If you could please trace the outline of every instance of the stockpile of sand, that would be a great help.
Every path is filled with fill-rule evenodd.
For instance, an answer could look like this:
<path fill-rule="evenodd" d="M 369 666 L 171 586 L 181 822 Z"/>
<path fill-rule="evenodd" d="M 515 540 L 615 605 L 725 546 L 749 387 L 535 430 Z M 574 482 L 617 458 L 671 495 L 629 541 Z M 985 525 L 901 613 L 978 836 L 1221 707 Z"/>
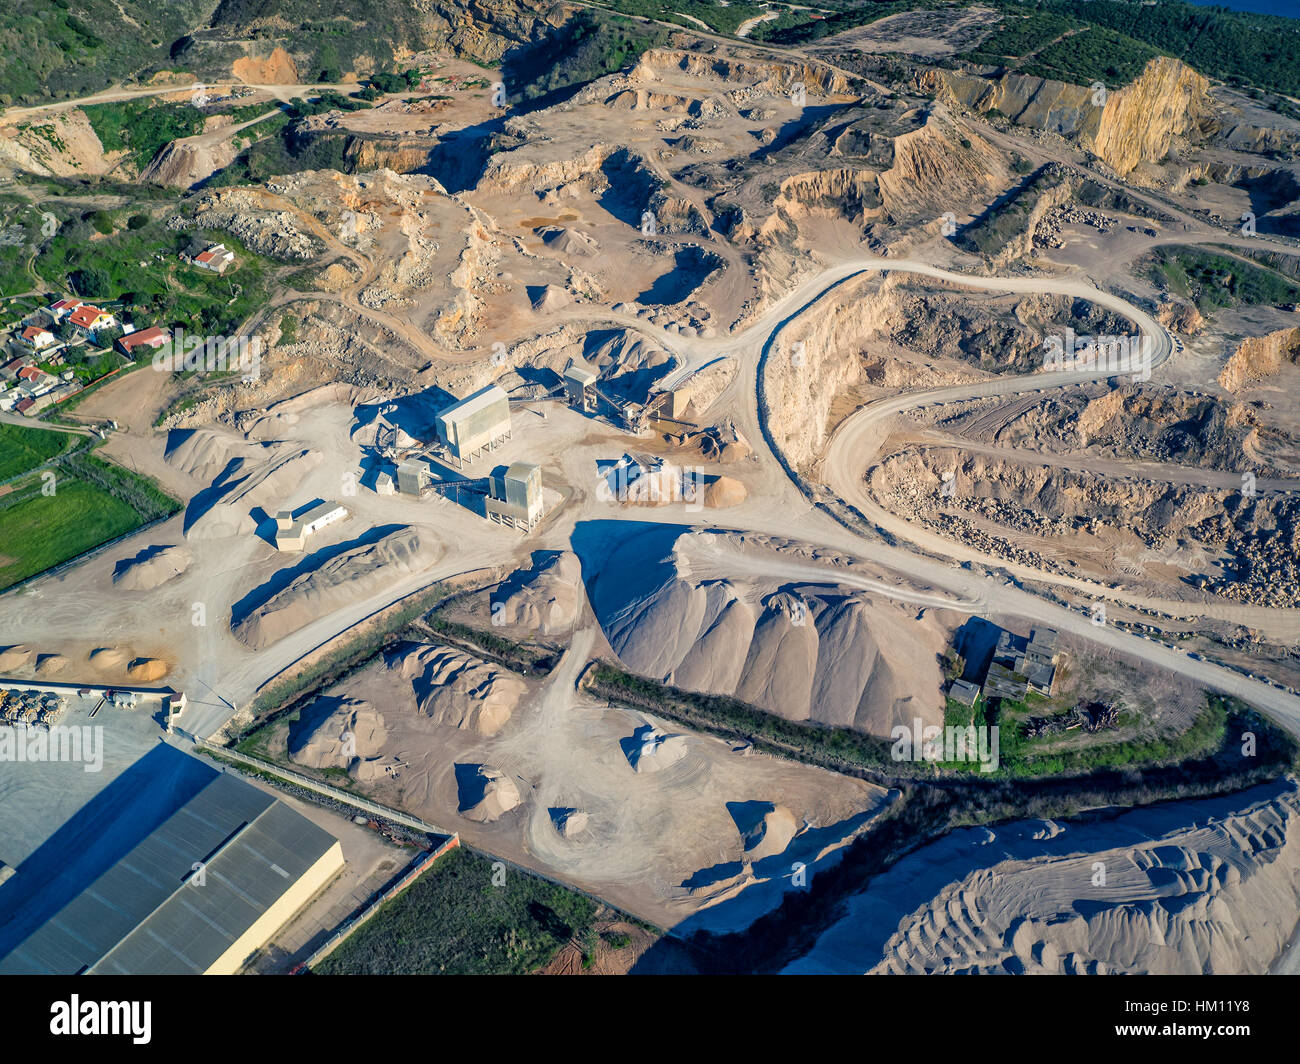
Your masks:
<path fill-rule="evenodd" d="M 913 610 L 859 591 L 840 591 L 820 585 L 772 590 L 764 583 L 692 578 L 688 562 L 696 535 L 657 529 L 627 538 L 604 561 L 590 589 L 594 609 L 612 649 L 631 671 L 690 690 L 731 695 L 792 720 L 813 720 L 886 736 L 894 725 L 920 718 L 928 724 L 942 724 L 944 706 L 939 660 L 947 644 L 947 632 L 936 619 L 917 619 Z M 782 556 L 773 551 L 770 562 L 779 573 Z M 755 564 L 759 572 L 769 561 L 765 553 Z"/>
<path fill-rule="evenodd" d="M 11 645 L 0 652 L 0 671 L 10 671 L 27 667 L 35 662 L 37 655 L 35 650 L 25 645 Z"/>
<path fill-rule="evenodd" d="M 286 587 L 231 627 L 234 635 L 252 649 L 263 649 L 321 617 L 374 595 L 405 577 L 425 570 L 439 557 L 438 544 L 405 526 L 372 544 L 360 546 L 333 557 L 315 569 L 301 574 Z"/>
<path fill-rule="evenodd" d="M 783 853 L 798 832 L 798 824 L 793 813 L 786 806 L 767 803 L 746 803 L 747 806 L 758 806 L 743 813 L 734 814 L 740 829 L 745 859 L 752 862 Z"/>
<path fill-rule="evenodd" d="M 43 654 L 38 657 L 35 671 L 38 675 L 45 676 L 56 675 L 63 672 L 71 663 L 70 659 L 61 654 L 52 653 L 50 654 Z"/>
<path fill-rule="evenodd" d="M 493 624 L 520 626 L 547 636 L 569 632 L 576 622 L 585 598 L 580 561 L 571 551 L 538 551 L 533 554 L 531 567 L 516 571 L 494 591 L 490 599 Z"/>
<path fill-rule="evenodd" d="M 135 682 L 146 683 L 157 681 L 166 675 L 169 670 L 166 662 L 155 658 L 135 658 L 128 666 L 126 671 L 129 678 Z"/>
<path fill-rule="evenodd" d="M 436 722 L 490 736 L 497 734 L 509 720 L 527 689 L 522 680 L 506 670 L 459 650 L 444 646 L 428 644 L 402 644 L 387 657 L 388 667 L 411 681 L 419 710 Z"/>
<path fill-rule="evenodd" d="M 630 764 L 637 773 L 652 773 L 662 771 L 685 757 L 687 750 L 686 738 L 682 735 L 665 735 L 649 724 L 638 729 L 630 739 L 624 741 L 624 750 Z"/>
<path fill-rule="evenodd" d="M 297 491 L 308 473 L 323 461 L 323 455 L 317 451 L 268 442 L 250 442 L 223 432 L 205 430 L 173 430 L 169 435 L 164 458 L 171 466 L 211 485 L 212 490 L 191 501 L 185 513 L 184 532 L 187 539 L 212 539 L 251 535 L 257 530 L 251 512 L 258 507 L 271 514 L 280 508 L 283 500 Z"/>
<path fill-rule="evenodd" d="M 192 560 L 192 555 L 188 548 L 182 545 L 164 545 L 145 548 L 133 557 L 119 561 L 114 569 L 113 583 L 123 590 L 148 590 L 158 587 L 186 571 Z"/>
<path fill-rule="evenodd" d="M 107 671 L 121 671 L 126 669 L 128 665 L 134 658 L 134 654 L 129 648 L 117 646 L 111 647 L 97 648 L 90 653 L 88 660 L 95 668 Z"/>
<path fill-rule="evenodd" d="M 707 479 L 704 490 L 703 504 L 710 508 L 723 508 L 741 504 L 747 497 L 747 490 L 742 482 L 728 476 L 720 476 Z"/>
<path fill-rule="evenodd" d="M 802 973 L 840 972 L 1216 974 L 1264 974 L 1286 947 L 1300 908 L 1300 801 L 1295 780 L 1288 778 L 1231 796 L 1136 809 L 1106 820 L 1073 822 L 1023 821 L 957 831 L 911 854 L 871 881 L 870 889 L 846 900 L 845 917 L 825 930 L 810 952 L 787 970 Z"/>
<path fill-rule="evenodd" d="M 299 764 L 319 769 L 344 768 L 354 778 L 368 782 L 382 776 L 381 759 L 388 730 L 381 714 L 368 702 L 358 699 L 324 696 L 313 701 L 290 726 L 288 740 L 289 758 Z"/>
<path fill-rule="evenodd" d="M 570 295 L 563 288 L 553 285 L 545 285 L 529 289 L 532 309 L 539 312 L 553 312 L 567 307 L 572 301 Z"/>
<path fill-rule="evenodd" d="M 568 255 L 590 256 L 598 250 L 598 244 L 588 235 L 580 231 L 560 226 L 548 226 L 537 231 L 548 247 Z"/>
<path fill-rule="evenodd" d="M 552 808 L 550 812 L 552 822 L 560 835 L 565 838 L 572 838 L 585 830 L 589 823 L 589 816 L 587 812 L 574 808 Z"/>
<path fill-rule="evenodd" d="M 466 819 L 482 823 L 491 823 L 521 804 L 522 799 L 515 781 L 499 770 L 486 765 L 457 765 L 457 772 L 460 804 L 459 811 Z"/>

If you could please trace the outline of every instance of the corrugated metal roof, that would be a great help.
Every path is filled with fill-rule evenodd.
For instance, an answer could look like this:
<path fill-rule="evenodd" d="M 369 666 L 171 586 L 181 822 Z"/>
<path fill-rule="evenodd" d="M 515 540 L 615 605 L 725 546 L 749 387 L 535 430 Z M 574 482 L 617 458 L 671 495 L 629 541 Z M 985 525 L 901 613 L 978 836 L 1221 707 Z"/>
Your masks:
<path fill-rule="evenodd" d="M 274 797 L 229 774 L 221 774 L 0 963 L 0 974 L 73 974 L 87 969 L 102 974 L 189 974 L 204 972 L 328 850 L 336 839 Z M 202 886 L 192 870 L 195 862 L 204 862 Z"/>
<path fill-rule="evenodd" d="M 438 417 L 448 420 L 462 421 L 476 413 L 497 403 L 508 403 L 508 396 L 498 385 L 489 385 L 438 412 Z"/>

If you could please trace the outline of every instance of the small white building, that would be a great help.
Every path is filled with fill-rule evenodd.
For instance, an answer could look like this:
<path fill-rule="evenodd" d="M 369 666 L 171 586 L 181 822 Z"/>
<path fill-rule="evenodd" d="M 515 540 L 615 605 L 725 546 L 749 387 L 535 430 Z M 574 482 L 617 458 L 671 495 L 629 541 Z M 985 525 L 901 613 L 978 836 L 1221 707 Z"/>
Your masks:
<path fill-rule="evenodd" d="M 331 502 L 321 502 L 297 518 L 293 517 L 292 511 L 284 510 L 277 513 L 276 548 L 282 551 L 302 551 L 308 537 L 329 525 L 346 518 L 349 514 L 347 508 L 339 504 Z"/>

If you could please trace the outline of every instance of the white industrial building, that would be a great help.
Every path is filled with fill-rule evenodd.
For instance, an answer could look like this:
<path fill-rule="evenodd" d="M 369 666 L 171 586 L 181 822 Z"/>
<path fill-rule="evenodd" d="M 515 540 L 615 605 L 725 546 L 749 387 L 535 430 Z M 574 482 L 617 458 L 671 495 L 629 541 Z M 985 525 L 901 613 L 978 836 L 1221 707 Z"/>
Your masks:
<path fill-rule="evenodd" d="M 295 519 L 291 510 L 280 511 L 276 516 L 276 548 L 282 551 L 302 551 L 308 537 L 327 526 L 347 517 L 349 512 L 344 506 L 332 502 L 321 502 Z"/>
<path fill-rule="evenodd" d="M 463 464 L 496 447 L 511 436 L 511 422 L 508 396 L 498 385 L 489 385 L 445 408 L 436 415 L 436 427 L 439 439 L 458 463 Z"/>

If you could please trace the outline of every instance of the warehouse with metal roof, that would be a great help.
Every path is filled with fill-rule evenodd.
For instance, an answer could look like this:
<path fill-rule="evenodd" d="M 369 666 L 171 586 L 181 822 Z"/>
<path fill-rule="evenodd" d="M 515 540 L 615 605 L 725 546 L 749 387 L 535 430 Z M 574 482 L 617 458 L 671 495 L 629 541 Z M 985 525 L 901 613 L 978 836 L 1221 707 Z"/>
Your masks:
<path fill-rule="evenodd" d="M 344 868 L 340 841 L 279 800 L 231 774 L 220 774 L 129 852 L 0 961 L 0 974 L 232 974 Z"/>

